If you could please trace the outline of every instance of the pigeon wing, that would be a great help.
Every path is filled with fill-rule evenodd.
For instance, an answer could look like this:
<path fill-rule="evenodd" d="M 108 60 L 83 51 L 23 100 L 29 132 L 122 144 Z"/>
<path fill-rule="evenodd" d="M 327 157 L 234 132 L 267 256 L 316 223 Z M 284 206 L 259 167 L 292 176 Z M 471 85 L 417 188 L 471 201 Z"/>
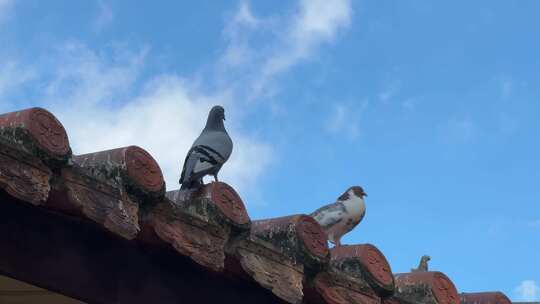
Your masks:
<path fill-rule="evenodd" d="M 194 141 L 193 147 L 201 146 L 206 148 L 214 154 L 218 154 L 221 159 L 223 159 L 223 163 L 228 160 L 232 152 L 233 144 L 231 139 L 226 131 L 205 131 Z"/>
<path fill-rule="evenodd" d="M 343 220 L 343 216 L 346 211 L 345 206 L 340 202 L 324 206 L 318 209 L 310 215 L 325 229 L 327 229 L 335 225 Z"/>
<path fill-rule="evenodd" d="M 212 172 L 216 169 L 220 168 L 226 160 L 222 156 L 210 147 L 202 146 L 194 146 L 189 151 L 185 161 L 180 180 L 180 183 L 184 183 L 189 182 L 200 179 L 205 175 Z"/>

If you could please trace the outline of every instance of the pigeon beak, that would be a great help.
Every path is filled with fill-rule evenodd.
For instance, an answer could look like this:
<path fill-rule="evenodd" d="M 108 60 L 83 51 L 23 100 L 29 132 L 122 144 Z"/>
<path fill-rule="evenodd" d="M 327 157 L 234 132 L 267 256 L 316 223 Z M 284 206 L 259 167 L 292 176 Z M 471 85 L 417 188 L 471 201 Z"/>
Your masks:
<path fill-rule="evenodd" d="M 366 198 L 368 196 L 367 193 L 363 193 Z"/>

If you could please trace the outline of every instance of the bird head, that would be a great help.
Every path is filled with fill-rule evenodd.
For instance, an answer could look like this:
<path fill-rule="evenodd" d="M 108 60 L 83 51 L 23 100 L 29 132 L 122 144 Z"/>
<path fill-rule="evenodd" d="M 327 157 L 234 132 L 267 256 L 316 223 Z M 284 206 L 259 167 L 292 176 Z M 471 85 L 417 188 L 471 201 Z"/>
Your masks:
<path fill-rule="evenodd" d="M 363 197 L 367 196 L 367 194 L 366 194 L 361 186 L 353 186 L 349 188 L 338 198 L 338 199 L 342 201 L 347 200 L 351 194 L 363 199 Z"/>
<path fill-rule="evenodd" d="M 219 105 L 215 105 L 211 110 L 209 114 L 209 120 L 213 120 L 216 121 L 221 120 L 225 120 L 225 115 L 224 113 L 225 111 L 223 107 Z"/>
<path fill-rule="evenodd" d="M 430 261 L 430 259 L 431 259 L 429 255 L 423 255 L 421 259 L 423 259 L 421 260 L 428 262 L 426 261 Z"/>
<path fill-rule="evenodd" d="M 222 106 L 216 105 L 210 110 L 205 128 L 205 130 L 224 130 L 224 125 L 223 121 L 225 120 L 224 108 Z"/>

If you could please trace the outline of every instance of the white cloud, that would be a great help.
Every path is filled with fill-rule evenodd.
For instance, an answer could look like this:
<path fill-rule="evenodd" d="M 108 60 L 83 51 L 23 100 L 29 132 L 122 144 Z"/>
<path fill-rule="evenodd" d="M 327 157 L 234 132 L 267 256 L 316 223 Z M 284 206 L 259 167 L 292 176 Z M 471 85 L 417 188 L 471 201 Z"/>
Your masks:
<path fill-rule="evenodd" d="M 285 48 L 274 54 L 265 62 L 263 72 L 267 77 L 286 70 L 303 59 L 311 55 L 315 48 L 321 44 L 334 39 L 338 29 L 349 25 L 352 12 L 350 1 L 344 0 L 333 1 L 319 0 L 302 0 L 297 14 L 293 16 L 293 20 L 290 28 L 285 34 L 285 39 L 283 42 Z"/>
<path fill-rule="evenodd" d="M 52 76 L 47 83 L 45 94 L 49 103 L 62 103 L 66 100 L 74 100 L 81 104 L 92 106 L 111 101 L 116 97 L 133 89 L 133 85 L 143 67 L 144 58 L 148 52 L 148 48 L 143 48 L 139 51 L 134 53 L 121 49 L 116 49 L 112 55 L 99 54 L 91 50 L 82 43 L 70 42 L 57 49 L 55 53 L 47 57 L 52 57 L 45 67 Z"/>
<path fill-rule="evenodd" d="M 537 283 L 533 280 L 524 280 L 516 287 L 514 291 L 518 298 L 518 300 L 525 301 L 535 301 L 540 300 L 540 288 Z"/>
<path fill-rule="evenodd" d="M 352 12 L 351 2 L 348 0 L 337 0 L 333 1 L 321 0 L 301 0 L 299 10 L 292 18 L 292 22 L 288 27 L 289 30 L 284 34 L 284 38 L 280 45 L 263 63 L 260 77 L 255 84 L 255 93 L 262 91 L 268 83 L 276 76 L 286 71 L 290 68 L 303 60 L 307 60 L 319 46 L 324 43 L 333 40 L 338 30 L 341 28 L 347 27 L 350 23 Z"/>
<path fill-rule="evenodd" d="M 99 0 L 98 3 L 98 13 L 94 21 L 92 26 L 93 26 L 94 31 L 100 31 L 105 27 L 110 24 L 113 20 L 114 16 L 112 9 L 109 3 L 108 3 L 104 0 Z"/>
<path fill-rule="evenodd" d="M 352 11 L 351 2 L 346 0 L 324 1 L 326 0 L 302 0 L 300 6 L 300 11 L 297 19 L 291 32 L 297 38 L 303 40 L 300 42 L 304 45 L 322 40 L 333 39 L 337 30 L 341 27 L 349 25 Z"/>
<path fill-rule="evenodd" d="M 241 1 L 238 9 L 231 23 L 232 24 L 236 24 L 237 26 L 241 25 L 245 25 L 249 27 L 256 27 L 261 21 L 255 17 L 251 11 L 249 4 L 247 1 Z"/>
<path fill-rule="evenodd" d="M 320 0 L 301 0 L 296 11 L 291 14 L 283 16 L 274 16 L 263 19 L 254 16 L 247 2 L 242 2 L 231 22 L 226 26 L 224 34 L 228 42 L 223 61 L 226 67 L 235 67 L 248 75 L 249 96 L 253 98 L 270 94 L 274 90 L 272 83 L 274 79 L 302 61 L 312 58 L 316 50 L 322 45 L 334 40 L 339 30 L 347 27 L 351 24 L 352 8 L 350 0 L 336 0 L 332 1 Z M 259 46 L 255 41 L 263 35 L 265 43 Z"/>
<path fill-rule="evenodd" d="M 80 154 L 133 145 L 138 145 L 149 151 L 156 159 L 163 170 L 169 190 L 177 188 L 179 175 L 186 152 L 204 125 L 208 111 L 215 104 L 221 104 L 226 107 L 228 116 L 232 121 L 240 110 L 227 93 L 208 94 L 190 85 L 189 81 L 176 75 L 158 75 L 146 81 L 140 93 L 126 94 L 135 91 L 136 82 L 141 80 L 140 73 L 144 62 L 145 50 L 134 54 L 125 53 L 123 58 L 112 60 L 105 56 L 100 56 L 83 45 L 70 44 L 61 50 L 54 78 L 47 87 L 45 97 L 50 109 L 57 115 L 67 129 L 74 152 Z M 248 191 L 270 162 L 271 147 L 240 130 L 228 127 L 236 145 L 232 157 L 222 170 L 221 177 L 241 191 Z"/>
<path fill-rule="evenodd" d="M 15 0 L 0 0 L 0 24 L 1 24 L 10 17 L 13 8 L 15 3 Z"/>

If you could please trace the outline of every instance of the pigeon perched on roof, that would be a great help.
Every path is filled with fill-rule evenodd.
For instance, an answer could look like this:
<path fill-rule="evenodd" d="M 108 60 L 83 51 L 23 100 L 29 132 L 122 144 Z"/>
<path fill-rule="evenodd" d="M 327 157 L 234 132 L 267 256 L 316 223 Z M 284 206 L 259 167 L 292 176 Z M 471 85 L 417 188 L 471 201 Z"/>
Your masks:
<path fill-rule="evenodd" d="M 341 245 L 340 238 L 358 225 L 365 215 L 365 206 L 364 197 L 368 196 L 360 186 L 352 186 L 339 197 L 335 203 L 324 206 L 315 211 L 311 215 L 321 226 L 326 233 L 329 241 L 337 247 Z"/>
<path fill-rule="evenodd" d="M 215 181 L 218 181 L 218 174 L 221 168 L 231 155 L 233 147 L 233 143 L 226 130 L 223 122 L 225 119 L 224 108 L 218 105 L 212 108 L 209 113 L 205 128 L 193 144 L 186 157 L 180 179 L 181 189 L 189 189 L 198 187 L 203 184 L 203 177 L 207 175 L 213 175 Z"/>
<path fill-rule="evenodd" d="M 415 268 L 411 269 L 411 272 L 427 272 L 428 270 L 428 262 L 431 258 L 427 255 L 423 255 L 421 258 L 418 268 Z"/>

